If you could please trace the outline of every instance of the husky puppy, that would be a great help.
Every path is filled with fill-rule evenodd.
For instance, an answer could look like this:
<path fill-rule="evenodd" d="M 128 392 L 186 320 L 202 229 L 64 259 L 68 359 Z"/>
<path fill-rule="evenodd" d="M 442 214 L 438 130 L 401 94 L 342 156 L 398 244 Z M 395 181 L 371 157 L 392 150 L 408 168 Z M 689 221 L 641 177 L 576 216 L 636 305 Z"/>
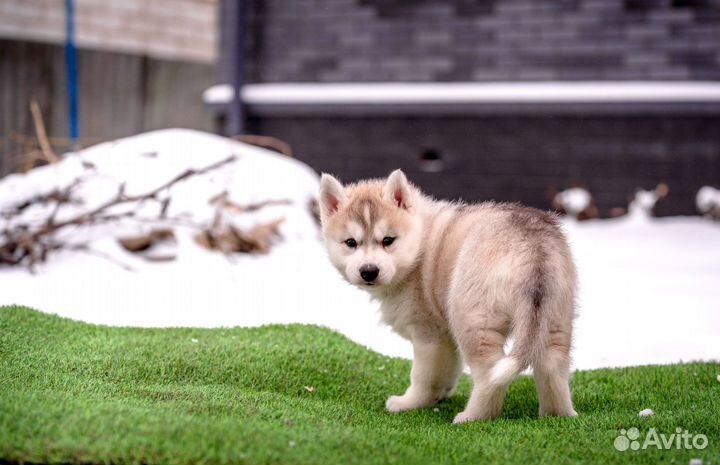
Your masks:
<path fill-rule="evenodd" d="M 576 272 L 567 242 L 553 214 L 518 205 L 487 202 L 474 205 L 434 200 L 409 183 L 403 172 L 397 169 L 385 180 L 368 180 L 345 186 L 328 173 L 321 176 L 320 199 L 322 231 L 331 261 L 347 281 L 368 291 L 381 302 L 382 319 L 398 333 L 412 342 L 414 355 L 409 387 L 403 395 L 389 397 L 385 406 L 391 413 L 427 407 L 453 394 L 462 370 L 463 359 L 470 369 L 473 387 L 466 409 L 454 418 L 455 423 L 496 418 L 500 414 L 508 386 L 520 372 L 532 365 L 539 401 L 539 415 L 575 416 L 568 382 L 576 284 Z M 509 335 L 514 337 L 513 349 L 505 355 L 504 346 Z"/>

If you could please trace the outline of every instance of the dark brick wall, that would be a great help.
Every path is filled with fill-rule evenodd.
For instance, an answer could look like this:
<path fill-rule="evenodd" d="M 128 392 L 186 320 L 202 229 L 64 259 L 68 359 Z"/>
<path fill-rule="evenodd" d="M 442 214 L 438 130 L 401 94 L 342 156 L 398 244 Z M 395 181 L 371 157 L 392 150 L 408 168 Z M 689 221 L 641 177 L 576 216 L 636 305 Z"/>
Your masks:
<path fill-rule="evenodd" d="M 248 82 L 409 82 L 593 80 L 720 80 L 720 0 L 249 0 L 248 54 Z M 670 185 L 670 198 L 658 208 L 659 215 L 695 214 L 694 197 L 699 186 L 720 184 L 720 113 L 690 116 L 679 109 L 655 113 L 630 112 L 620 108 L 617 113 L 556 113 L 550 105 L 543 113 L 442 115 L 436 113 L 406 117 L 335 113 L 331 116 L 253 116 L 249 130 L 290 141 L 298 157 L 320 171 L 331 171 L 347 181 L 370 176 L 382 176 L 400 166 L 427 191 L 439 197 L 520 201 L 539 207 L 549 207 L 547 189 L 584 185 L 594 194 L 603 214 L 613 207 L 626 205 L 636 187 L 651 188 L 663 180 Z M 440 155 L 446 168 L 440 173 L 422 172 L 418 160 L 425 151 Z"/>
<path fill-rule="evenodd" d="M 251 121 L 251 129 L 257 133 L 270 134 L 288 141 L 300 158 L 318 170 L 339 174 L 344 181 L 383 176 L 398 167 L 404 168 L 411 179 L 434 195 L 447 198 L 462 197 L 467 200 L 488 200 L 520 201 L 543 209 L 550 206 L 547 193 L 549 187 L 564 188 L 578 184 L 586 186 L 594 195 L 603 216 L 612 207 L 625 205 L 636 187 L 651 188 L 663 180 L 670 186 L 670 197 L 657 208 L 660 215 L 695 214 L 694 198 L 698 188 L 704 184 L 717 185 L 720 181 L 720 117 L 660 116 L 612 117 L 546 116 L 504 117 L 335 118 L 309 117 L 287 118 L 256 118 Z M 444 170 L 438 173 L 422 172 L 419 159 L 426 151 L 436 151 L 444 164 Z"/>
<path fill-rule="evenodd" d="M 333 0 L 250 0 L 250 23 L 248 29 L 248 81 L 255 82 L 467 81 L 584 80 L 713 80 L 720 79 L 720 0 Z"/>

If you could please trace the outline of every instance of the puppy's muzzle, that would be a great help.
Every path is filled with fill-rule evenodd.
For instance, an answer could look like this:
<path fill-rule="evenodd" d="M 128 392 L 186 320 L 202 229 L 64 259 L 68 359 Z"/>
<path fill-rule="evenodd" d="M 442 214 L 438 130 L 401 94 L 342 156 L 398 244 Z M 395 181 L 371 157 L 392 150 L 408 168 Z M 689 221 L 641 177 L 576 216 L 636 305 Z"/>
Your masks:
<path fill-rule="evenodd" d="M 363 280 L 367 283 L 372 283 L 378 277 L 379 273 L 379 268 L 375 265 L 370 264 L 366 264 L 361 267 L 359 271 L 360 271 L 360 275 Z"/>

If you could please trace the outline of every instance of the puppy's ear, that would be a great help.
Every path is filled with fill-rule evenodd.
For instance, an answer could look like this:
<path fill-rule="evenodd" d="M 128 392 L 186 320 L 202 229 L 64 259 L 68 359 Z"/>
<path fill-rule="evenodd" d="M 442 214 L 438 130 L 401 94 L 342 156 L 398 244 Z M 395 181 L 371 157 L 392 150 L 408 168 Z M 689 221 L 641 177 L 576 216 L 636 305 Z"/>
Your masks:
<path fill-rule="evenodd" d="M 383 191 L 383 195 L 386 200 L 404 209 L 409 209 L 413 204 L 413 189 L 402 170 L 398 169 L 391 173 L 387 180 Z"/>
<path fill-rule="evenodd" d="M 322 217 L 328 217 L 337 211 L 341 204 L 346 201 L 346 195 L 344 187 L 336 178 L 329 174 L 322 173 L 320 183 L 320 208 Z"/>

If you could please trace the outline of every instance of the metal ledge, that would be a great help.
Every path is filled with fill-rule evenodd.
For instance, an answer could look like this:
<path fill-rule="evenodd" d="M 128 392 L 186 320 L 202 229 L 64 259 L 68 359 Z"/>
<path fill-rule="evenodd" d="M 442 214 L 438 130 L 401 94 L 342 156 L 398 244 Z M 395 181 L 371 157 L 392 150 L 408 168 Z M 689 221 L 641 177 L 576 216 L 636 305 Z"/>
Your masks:
<path fill-rule="evenodd" d="M 261 116 L 304 116 L 329 115 L 366 116 L 472 115 L 521 114 L 656 114 L 720 115 L 720 82 L 681 82 L 635 81 L 629 82 L 599 81 L 595 82 L 528 82 L 506 83 L 338 83 L 316 84 L 301 83 L 251 84 L 242 88 L 242 99 L 250 114 Z M 207 90 L 206 95 L 232 97 L 232 89 L 227 86 L 217 86 Z M 207 99 L 208 103 L 221 105 L 225 103 L 223 98 Z"/>

